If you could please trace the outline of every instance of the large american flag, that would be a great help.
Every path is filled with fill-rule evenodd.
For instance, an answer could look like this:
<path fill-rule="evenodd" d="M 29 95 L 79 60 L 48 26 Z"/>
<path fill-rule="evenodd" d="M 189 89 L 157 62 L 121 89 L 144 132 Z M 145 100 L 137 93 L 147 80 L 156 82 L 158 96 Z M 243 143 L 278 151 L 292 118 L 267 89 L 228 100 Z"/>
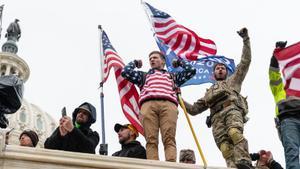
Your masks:
<path fill-rule="evenodd" d="M 215 55 L 217 51 L 215 43 L 212 40 L 200 38 L 196 33 L 189 29 L 179 24 L 168 14 L 153 7 L 149 3 L 143 2 L 144 7 L 145 5 L 146 12 L 150 17 L 150 21 L 152 25 L 155 35 L 159 39 L 173 51 L 174 51 L 176 55 L 183 59 L 192 60 L 197 60 L 199 56 Z"/>
<path fill-rule="evenodd" d="M 287 96 L 295 96 L 300 97 L 300 42 L 297 43 L 292 45 L 285 48 L 281 50 L 275 50 L 274 54 L 277 59 L 283 74 L 285 82 L 285 88 Z"/>
<path fill-rule="evenodd" d="M 103 83 L 107 80 L 111 68 L 114 68 L 115 76 L 117 82 L 119 94 L 120 96 L 121 106 L 124 114 L 131 124 L 135 126 L 138 131 L 142 134 L 144 134 L 144 131 L 138 117 L 139 115 L 139 107 L 138 105 L 139 95 L 134 85 L 130 82 L 123 78 L 121 75 L 122 68 L 124 67 L 124 64 L 122 60 L 118 55 L 116 51 L 111 44 L 105 31 L 103 31 L 102 34 L 102 40 L 104 59 L 103 57 L 104 63 L 103 69 L 104 77 Z"/>

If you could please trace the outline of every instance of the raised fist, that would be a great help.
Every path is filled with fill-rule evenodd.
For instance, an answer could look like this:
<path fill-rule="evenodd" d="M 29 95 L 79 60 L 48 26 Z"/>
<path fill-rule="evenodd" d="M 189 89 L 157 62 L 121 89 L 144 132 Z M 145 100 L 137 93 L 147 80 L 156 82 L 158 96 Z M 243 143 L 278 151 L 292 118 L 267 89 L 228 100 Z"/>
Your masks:
<path fill-rule="evenodd" d="M 285 48 L 287 43 L 287 41 L 277 41 L 275 46 L 277 47 L 275 48 Z"/>
<path fill-rule="evenodd" d="M 181 60 L 179 59 L 173 59 L 172 64 L 174 68 L 176 68 L 180 66 L 181 64 Z"/>
<path fill-rule="evenodd" d="M 134 60 L 135 65 L 137 68 L 141 68 L 142 66 L 142 60 Z"/>
<path fill-rule="evenodd" d="M 243 38 L 243 39 L 248 38 L 248 32 L 247 28 L 243 28 L 239 31 L 236 32 L 240 35 L 239 36 Z"/>

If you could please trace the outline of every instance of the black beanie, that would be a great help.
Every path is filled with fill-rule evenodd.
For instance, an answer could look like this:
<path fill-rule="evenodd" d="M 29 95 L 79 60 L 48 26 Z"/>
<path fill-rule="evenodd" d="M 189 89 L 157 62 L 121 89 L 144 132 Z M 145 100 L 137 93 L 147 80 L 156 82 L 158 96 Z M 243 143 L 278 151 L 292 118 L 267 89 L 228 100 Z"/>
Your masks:
<path fill-rule="evenodd" d="M 36 132 L 32 130 L 25 130 L 20 134 L 19 139 L 20 140 L 23 134 L 27 135 L 31 140 L 31 141 L 33 145 L 33 147 L 37 147 L 36 146 L 39 140 L 38 136 Z"/>

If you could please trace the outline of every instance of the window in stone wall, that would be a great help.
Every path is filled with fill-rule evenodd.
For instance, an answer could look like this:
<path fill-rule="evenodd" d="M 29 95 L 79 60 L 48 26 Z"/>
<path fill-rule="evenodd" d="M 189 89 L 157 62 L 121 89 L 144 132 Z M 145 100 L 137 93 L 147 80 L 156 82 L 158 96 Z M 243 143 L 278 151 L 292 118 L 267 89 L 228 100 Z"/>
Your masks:
<path fill-rule="evenodd" d="M 24 78 L 22 77 L 23 75 L 20 71 L 18 74 L 19 79 L 20 78 Z"/>
<path fill-rule="evenodd" d="M 10 71 L 10 75 L 11 74 L 15 75 L 16 73 L 16 68 L 14 67 L 12 67 Z"/>
<path fill-rule="evenodd" d="M 52 132 L 56 129 L 56 125 L 53 123 L 51 123 L 51 132 Z"/>
<path fill-rule="evenodd" d="M 1 71 L 1 76 L 5 75 L 6 69 L 6 65 L 2 65 L 1 68 L 0 73 Z"/>
<path fill-rule="evenodd" d="M 25 123 L 27 119 L 26 112 L 25 111 L 21 111 L 19 116 L 19 120 L 23 123 Z"/>
<path fill-rule="evenodd" d="M 41 114 L 37 115 L 36 126 L 38 130 L 42 130 L 43 128 L 43 121 L 41 115 L 39 115 Z"/>

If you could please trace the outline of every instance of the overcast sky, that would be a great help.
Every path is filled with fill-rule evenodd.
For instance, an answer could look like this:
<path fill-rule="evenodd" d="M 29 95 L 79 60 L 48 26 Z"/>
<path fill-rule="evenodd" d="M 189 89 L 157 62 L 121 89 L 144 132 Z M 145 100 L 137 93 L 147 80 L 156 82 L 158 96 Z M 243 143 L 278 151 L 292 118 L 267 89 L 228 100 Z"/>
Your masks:
<path fill-rule="evenodd" d="M 66 105 L 69 116 L 80 103 L 87 101 L 95 105 L 98 111 L 97 121 L 92 127 L 101 134 L 99 89 L 100 75 L 99 41 L 97 25 L 101 24 L 110 39 L 112 44 L 126 63 L 134 59 L 142 59 L 144 63 L 142 70 L 149 70 L 148 53 L 157 49 L 147 18 L 139 0 L 91 0 L 87 1 L 79 0 L 53 0 L 49 1 L 31 0 L 22 1 L 14 0 L 3 0 L 0 4 L 5 4 L 3 16 L 3 25 L 1 44 L 5 41 L 4 36 L 7 26 L 17 17 L 20 21 L 22 36 L 18 42 L 19 50 L 18 55 L 26 61 L 30 68 L 30 76 L 25 85 L 25 97 L 28 101 L 37 105 L 58 120 L 60 116 L 62 107 Z M 242 42 L 236 31 L 245 26 L 249 29 L 252 51 L 252 62 L 242 88 L 242 95 L 248 96 L 250 121 L 245 125 L 245 135 L 249 142 L 250 152 L 256 152 L 261 149 L 272 150 L 275 159 L 284 165 L 283 149 L 274 126 L 274 102 L 268 84 L 268 72 L 269 62 L 276 40 L 287 40 L 289 44 L 299 41 L 299 30 L 300 2 L 296 0 L 281 1 L 277 0 L 233 0 L 229 1 L 215 0 L 188 0 L 182 1 L 166 0 L 162 1 L 154 0 L 148 0 L 151 5 L 168 13 L 179 23 L 193 30 L 201 37 L 213 39 L 217 46 L 217 54 L 232 58 L 239 64 L 241 54 Z M 128 123 L 120 108 L 120 103 L 114 74 L 112 73 L 104 87 L 105 95 L 105 111 L 106 141 L 109 146 L 109 155 L 120 149 L 117 134 L 112 130 L 115 122 Z M 199 115 L 191 117 L 192 122 L 209 166 L 226 166 L 220 152 L 215 145 L 210 129 L 206 127 L 205 120 L 209 110 Z M 195 150 L 198 164 L 202 164 L 201 160 L 186 120 L 180 107 L 177 130 L 177 149 L 190 148 Z M 182 88 L 182 96 L 191 103 L 202 97 L 209 84 L 204 85 L 190 86 Z M 163 148 L 160 141 L 160 151 L 161 159 L 164 159 Z M 141 136 L 139 140 L 144 144 L 144 140 Z"/>

